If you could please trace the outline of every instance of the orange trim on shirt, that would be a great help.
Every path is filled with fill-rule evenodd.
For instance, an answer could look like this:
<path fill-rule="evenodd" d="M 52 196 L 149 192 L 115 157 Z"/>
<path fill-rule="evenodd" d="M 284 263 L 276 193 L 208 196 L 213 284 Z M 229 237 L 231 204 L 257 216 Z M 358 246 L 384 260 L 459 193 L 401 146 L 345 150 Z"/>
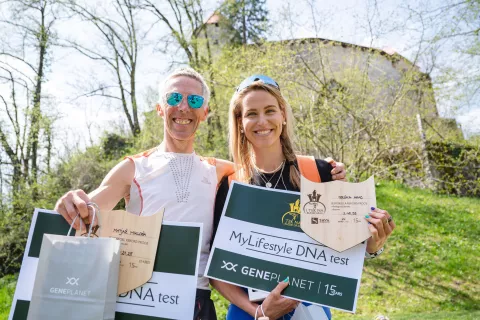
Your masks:
<path fill-rule="evenodd" d="M 157 148 L 156 147 L 151 149 L 150 149 L 134 155 L 130 156 L 125 156 L 124 159 L 129 159 L 145 157 L 149 157 Z"/>
<path fill-rule="evenodd" d="M 207 157 L 199 156 L 200 160 L 202 161 L 206 161 L 212 166 L 216 166 L 216 158 L 212 157 Z"/>
<path fill-rule="evenodd" d="M 140 201 L 141 201 L 140 205 L 140 209 L 139 216 L 141 216 L 143 209 L 143 198 L 141 188 L 139 184 L 135 178 L 134 177 L 133 181 L 137 187 L 139 192 Z"/>

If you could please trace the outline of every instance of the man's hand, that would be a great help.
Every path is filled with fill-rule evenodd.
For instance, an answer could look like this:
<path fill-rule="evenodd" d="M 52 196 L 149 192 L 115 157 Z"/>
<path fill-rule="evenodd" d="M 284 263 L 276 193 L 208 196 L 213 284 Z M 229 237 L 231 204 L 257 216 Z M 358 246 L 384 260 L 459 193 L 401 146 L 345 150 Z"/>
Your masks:
<path fill-rule="evenodd" d="M 326 161 L 332 165 L 333 169 L 331 170 L 332 178 L 333 180 L 346 181 L 346 171 L 344 163 L 338 162 L 329 157 L 324 160 Z"/>
<path fill-rule="evenodd" d="M 69 191 L 58 200 L 55 207 L 55 211 L 61 214 L 70 225 L 79 213 L 80 217 L 86 225 L 91 223 L 90 212 L 86 204 L 90 202 L 89 198 L 84 191 L 79 189 L 74 191 Z M 75 230 L 80 228 L 80 219 L 77 218 L 74 225 Z"/>
<path fill-rule="evenodd" d="M 135 166 L 132 161 L 126 159 L 115 166 L 106 176 L 99 187 L 87 195 L 83 190 L 79 190 L 69 191 L 58 200 L 54 209 L 63 216 L 70 225 L 78 214 L 86 225 L 98 222 L 98 218 L 92 223 L 93 213 L 93 209 L 86 206 L 90 202 L 95 202 L 98 206 L 97 210 L 108 211 L 112 210 L 118 202 L 130 192 L 130 184 L 134 177 L 135 170 Z M 80 223 L 78 217 L 73 228 L 80 229 Z"/>

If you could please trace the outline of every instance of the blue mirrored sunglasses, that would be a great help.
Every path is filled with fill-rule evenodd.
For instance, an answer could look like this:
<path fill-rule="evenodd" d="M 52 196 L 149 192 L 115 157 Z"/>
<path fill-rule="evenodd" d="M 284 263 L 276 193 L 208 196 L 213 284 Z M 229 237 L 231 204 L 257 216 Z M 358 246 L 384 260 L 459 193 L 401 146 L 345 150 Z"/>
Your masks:
<path fill-rule="evenodd" d="M 236 92 L 239 92 L 243 90 L 253 84 L 254 82 L 259 81 L 264 83 L 265 84 L 271 85 L 275 87 L 279 90 L 280 90 L 280 88 L 277 82 L 271 78 L 267 76 L 263 75 L 252 75 L 241 82 L 241 84 L 237 87 Z"/>
<path fill-rule="evenodd" d="M 176 92 L 171 92 L 166 95 L 166 100 L 167 104 L 173 107 L 178 106 L 181 102 L 182 101 L 184 96 L 180 93 Z M 203 97 L 199 95 L 188 95 L 187 97 L 187 101 L 189 106 L 194 109 L 197 109 L 203 106 L 204 101 L 204 97 Z"/>

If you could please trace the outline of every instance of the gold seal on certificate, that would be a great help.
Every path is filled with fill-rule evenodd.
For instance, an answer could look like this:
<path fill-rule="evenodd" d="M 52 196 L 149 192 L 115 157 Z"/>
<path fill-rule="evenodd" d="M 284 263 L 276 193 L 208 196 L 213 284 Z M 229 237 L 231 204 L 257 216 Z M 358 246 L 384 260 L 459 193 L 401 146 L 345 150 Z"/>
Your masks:
<path fill-rule="evenodd" d="M 94 236 L 115 238 L 121 241 L 120 250 L 120 265 L 118 287 L 118 295 L 134 289 L 146 283 L 152 276 L 155 259 L 163 217 L 164 209 L 163 209 L 154 215 L 143 217 L 132 214 L 122 210 L 117 210 L 106 212 L 101 212 L 100 228 L 93 228 L 96 232 Z"/>
<path fill-rule="evenodd" d="M 339 252 L 344 251 L 360 243 L 369 238 L 371 234 L 368 228 L 368 223 L 364 218 L 370 211 L 370 207 L 376 207 L 376 203 L 375 188 L 373 176 L 363 182 L 357 183 L 351 183 L 339 181 L 335 181 L 324 183 L 315 183 L 301 176 L 301 208 L 300 221 L 301 229 L 309 236 L 315 240 Z"/>

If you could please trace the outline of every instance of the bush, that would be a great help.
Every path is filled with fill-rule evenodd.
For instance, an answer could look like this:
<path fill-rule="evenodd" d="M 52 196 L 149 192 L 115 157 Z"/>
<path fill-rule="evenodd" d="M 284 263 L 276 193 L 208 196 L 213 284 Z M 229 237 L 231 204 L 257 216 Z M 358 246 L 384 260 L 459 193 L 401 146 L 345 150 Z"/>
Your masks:
<path fill-rule="evenodd" d="M 466 143 L 430 142 L 427 145 L 427 149 L 431 163 L 432 171 L 436 184 L 436 189 L 440 192 L 450 194 L 473 196 L 480 196 L 480 147 Z"/>

